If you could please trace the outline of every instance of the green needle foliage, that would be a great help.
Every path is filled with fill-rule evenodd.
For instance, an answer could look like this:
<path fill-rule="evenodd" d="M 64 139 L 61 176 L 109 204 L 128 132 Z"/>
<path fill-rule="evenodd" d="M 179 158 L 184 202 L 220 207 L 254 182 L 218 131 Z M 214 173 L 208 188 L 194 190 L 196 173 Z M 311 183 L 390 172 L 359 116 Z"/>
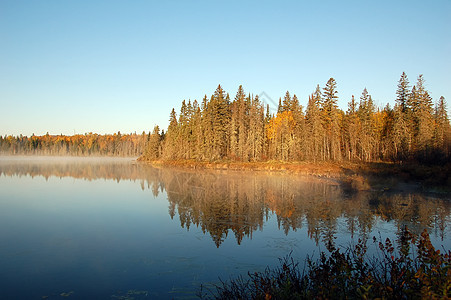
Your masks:
<path fill-rule="evenodd" d="M 425 80 L 421 74 L 412 89 L 404 72 L 398 82 L 396 104 L 392 109 L 388 104 L 384 108 L 376 106 L 376 102 L 365 87 L 358 102 L 352 95 L 346 112 L 337 106 L 339 94 L 337 83 L 334 78 L 330 78 L 322 89 L 319 84 L 308 99 L 301 99 L 287 91 L 284 97 L 280 98 L 276 114 L 270 114 L 268 105 L 264 115 L 265 101 L 256 95 L 246 94 L 243 87 L 239 86 L 235 98 L 231 100 L 229 94 L 219 85 L 210 98 L 205 95 L 200 105 L 195 101 L 182 101 L 178 120 L 175 108 L 171 111 L 167 133 L 156 138 L 158 145 L 149 141 L 147 147 L 152 149 L 145 152 L 141 158 L 148 161 L 163 160 L 191 160 L 207 162 L 228 161 L 248 162 L 269 161 L 312 161 L 395 162 L 399 163 L 408 162 L 442 165 L 449 162 L 451 155 L 451 129 L 446 108 L 446 101 L 442 96 L 435 106 L 431 97 L 425 87 Z M 301 101 L 306 101 L 305 111 Z"/>

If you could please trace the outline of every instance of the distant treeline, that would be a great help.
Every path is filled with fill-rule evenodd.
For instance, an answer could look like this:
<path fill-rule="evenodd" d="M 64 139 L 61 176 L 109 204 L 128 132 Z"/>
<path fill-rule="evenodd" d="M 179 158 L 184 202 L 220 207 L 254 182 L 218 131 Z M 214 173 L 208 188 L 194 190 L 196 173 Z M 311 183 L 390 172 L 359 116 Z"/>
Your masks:
<path fill-rule="evenodd" d="M 292 95 L 287 91 L 283 99 L 279 99 L 277 114 L 270 114 L 268 104 L 265 111 L 264 104 L 258 96 L 246 95 L 241 85 L 233 101 L 220 85 L 209 99 L 205 96 L 200 104 L 196 101 L 183 101 L 178 118 L 174 108 L 170 114 L 169 125 L 166 133 L 156 126 L 151 135 L 143 156 L 144 160 L 171 160 L 190 159 L 202 161 L 234 160 L 239 161 L 259 161 L 270 160 L 293 161 L 337 161 L 344 160 L 369 162 L 374 161 L 419 161 L 427 163 L 442 163 L 448 161 L 451 156 L 451 128 L 447 113 L 445 100 L 442 96 L 435 104 L 426 89 L 423 76 L 419 76 L 415 85 L 411 88 L 407 77 L 404 72 L 398 82 L 396 104 L 392 109 L 388 104 L 383 108 L 376 107 L 370 94 L 365 87 L 359 100 L 351 97 L 346 112 L 337 107 L 337 83 L 332 77 L 322 89 L 318 84 L 315 91 L 310 95 L 305 109 L 300 103 L 296 95 Z"/>
<path fill-rule="evenodd" d="M 145 146 L 150 136 L 144 132 L 140 135 L 136 134 L 122 134 L 120 132 L 113 134 L 101 135 L 92 133 L 88 133 L 83 135 L 79 134 L 71 136 L 59 135 L 51 135 L 47 134 L 42 136 L 33 135 L 29 137 L 25 136 L 0 136 L 0 153 L 4 154 L 19 155 L 49 155 L 96 156 L 126 156 L 135 157 L 139 156 L 144 152 Z"/>

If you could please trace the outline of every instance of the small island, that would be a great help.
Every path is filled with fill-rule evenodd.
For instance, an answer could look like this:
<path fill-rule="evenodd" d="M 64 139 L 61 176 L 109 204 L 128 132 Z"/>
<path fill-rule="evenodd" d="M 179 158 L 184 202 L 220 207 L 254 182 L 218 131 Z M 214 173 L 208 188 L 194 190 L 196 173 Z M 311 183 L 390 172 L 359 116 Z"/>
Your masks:
<path fill-rule="evenodd" d="M 279 101 L 277 112 L 271 113 L 269 106 L 257 95 L 247 94 L 240 85 L 234 99 L 219 86 L 209 98 L 205 95 L 200 104 L 196 101 L 182 101 L 179 115 L 172 109 L 169 120 L 169 126 L 166 132 L 155 125 L 143 154 L 139 159 L 156 165 L 179 166 L 200 169 L 208 168 L 215 169 L 285 171 L 303 174 L 341 178 L 345 181 L 351 180 L 353 186 L 361 189 L 369 186 L 364 183 L 355 183 L 355 176 L 383 177 L 390 175 L 410 181 L 420 181 L 422 186 L 450 187 L 451 128 L 443 96 L 434 104 L 426 88 L 423 76 L 419 75 L 416 84 L 411 88 L 406 74 L 402 73 L 398 83 L 396 104 L 392 109 L 388 104 L 384 107 L 377 107 L 366 87 L 358 100 L 351 98 L 346 112 L 337 107 L 337 82 L 331 77 L 323 88 L 318 85 L 307 101 L 305 110 L 297 97 L 287 92 Z"/>

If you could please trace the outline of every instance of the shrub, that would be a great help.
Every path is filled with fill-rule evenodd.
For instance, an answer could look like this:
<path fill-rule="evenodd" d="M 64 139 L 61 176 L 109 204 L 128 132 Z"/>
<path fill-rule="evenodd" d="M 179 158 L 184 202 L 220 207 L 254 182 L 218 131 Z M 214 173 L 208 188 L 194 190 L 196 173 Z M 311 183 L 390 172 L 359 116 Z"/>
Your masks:
<path fill-rule="evenodd" d="M 344 250 L 334 249 L 329 253 L 321 252 L 319 259 L 315 261 L 307 257 L 305 267 L 301 272 L 299 265 L 290 255 L 280 260 L 280 266 L 273 269 L 267 267 L 264 272 L 249 273 L 247 277 L 240 276 L 227 282 L 223 282 L 212 291 L 205 295 L 201 293 L 200 297 L 219 299 L 365 299 L 381 298 L 392 299 L 448 299 L 451 295 L 451 252 L 442 253 L 433 247 L 426 229 L 418 238 L 405 228 L 397 241 L 397 246 L 388 238 L 383 242 L 373 237 L 373 242 L 377 247 L 377 253 L 371 257 L 367 256 L 367 243 L 361 240 L 355 245 Z"/>

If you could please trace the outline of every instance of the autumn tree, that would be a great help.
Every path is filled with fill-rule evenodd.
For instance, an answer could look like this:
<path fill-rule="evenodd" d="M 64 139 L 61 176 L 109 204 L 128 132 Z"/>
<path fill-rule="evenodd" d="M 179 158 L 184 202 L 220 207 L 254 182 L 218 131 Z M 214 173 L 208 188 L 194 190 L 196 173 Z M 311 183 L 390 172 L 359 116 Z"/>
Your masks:
<path fill-rule="evenodd" d="M 284 111 L 277 114 L 276 117 L 272 118 L 266 126 L 267 135 L 270 143 L 269 152 L 270 157 L 280 160 L 288 160 L 290 154 L 290 150 L 289 146 L 295 126 L 293 115 L 291 111 Z"/>

